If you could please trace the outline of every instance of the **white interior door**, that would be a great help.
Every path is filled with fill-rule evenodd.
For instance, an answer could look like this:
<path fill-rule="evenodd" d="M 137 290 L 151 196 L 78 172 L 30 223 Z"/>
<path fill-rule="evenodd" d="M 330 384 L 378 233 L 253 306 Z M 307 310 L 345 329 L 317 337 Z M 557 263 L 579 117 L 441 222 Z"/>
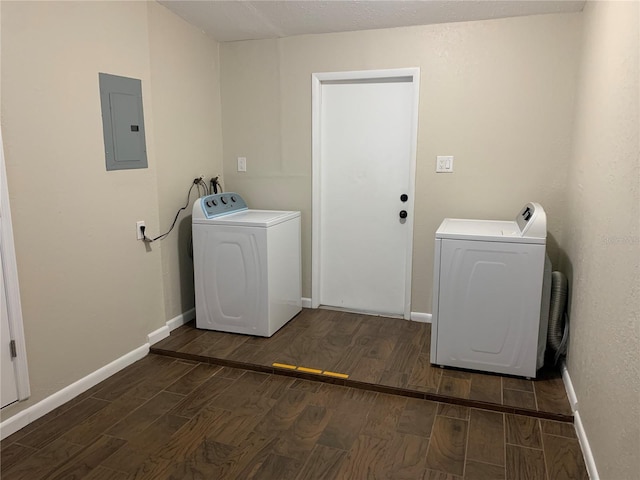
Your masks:
<path fill-rule="evenodd" d="M 29 397 L 30 391 L 26 359 L 26 353 L 16 260 L 8 192 L 2 135 L 0 130 L 0 292 L 1 297 L 0 310 L 0 330 L 1 406 L 3 407 L 17 400 L 23 400 Z M 12 340 L 16 357 L 12 356 L 11 346 Z M 4 428 L 0 433 L 4 435 L 8 432 Z"/>
<path fill-rule="evenodd" d="M 318 297 L 313 303 L 363 312 L 410 317 L 411 251 L 412 239 L 415 156 L 415 137 L 417 129 L 417 78 L 404 72 L 400 77 L 365 78 L 320 81 L 318 122 L 314 134 L 319 137 L 315 143 L 314 162 L 319 162 L 319 167 L 314 173 L 314 233 L 318 239 L 315 252 L 320 258 L 314 264 L 318 270 L 313 279 L 319 283 Z"/>
<path fill-rule="evenodd" d="M 1 303 L 0 307 L 1 327 L 0 335 L 1 353 L 1 382 L 1 395 L 0 393 L 1 408 L 18 400 L 17 382 L 16 373 L 10 347 L 11 338 L 9 324 L 9 319 L 7 307 L 7 298 L 6 294 L 4 276 L 1 267 L 0 270 L 0 287 Z M 0 268 L 2 258 L 2 249 L 0 248 Z"/>

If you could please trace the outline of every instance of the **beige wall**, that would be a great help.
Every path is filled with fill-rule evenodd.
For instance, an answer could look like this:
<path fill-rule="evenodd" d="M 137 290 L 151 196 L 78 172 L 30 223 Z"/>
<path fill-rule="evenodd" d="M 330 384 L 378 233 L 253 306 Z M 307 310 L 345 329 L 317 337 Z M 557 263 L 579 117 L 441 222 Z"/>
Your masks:
<path fill-rule="evenodd" d="M 431 303 L 434 233 L 444 216 L 511 219 L 526 201 L 540 201 L 548 212 L 552 261 L 557 259 L 556 241 L 562 234 L 567 163 L 569 156 L 581 24 L 579 14 L 565 14 L 359 32 L 303 36 L 272 40 L 227 43 L 221 45 L 224 160 L 226 187 L 244 194 L 253 208 L 301 209 L 303 216 L 303 297 L 311 296 L 311 74 L 316 72 L 413 67 L 421 67 L 421 76 L 414 242 L 412 312 L 431 312 Z M 455 174 L 435 175 L 435 156 L 455 155 Z M 247 156 L 248 173 L 236 173 L 236 156 Z"/>
<path fill-rule="evenodd" d="M 218 45 L 197 29 L 184 22 L 163 6 L 153 2 L 149 4 L 150 74 L 156 139 L 157 179 L 160 226 L 149 227 L 156 234 L 165 233 L 170 227 L 178 208 L 186 204 L 187 192 L 194 178 L 205 174 L 207 182 L 213 176 L 222 175 L 222 143 Z M 189 255 L 191 231 L 191 207 L 197 195 L 194 187 L 189 206 L 179 219 L 172 234 L 162 241 L 162 263 L 165 316 L 170 319 L 194 307 L 193 264 Z"/>
<path fill-rule="evenodd" d="M 147 342 L 147 334 L 164 325 L 166 320 L 192 307 L 192 286 L 183 250 L 176 251 L 176 234 L 165 244 L 156 243 L 149 250 L 135 239 L 135 221 L 145 220 L 151 235 L 168 226 L 178 207 L 184 204 L 189 183 L 200 173 L 211 174 L 220 170 L 220 137 L 218 99 L 217 44 L 158 5 L 139 2 L 2 2 L 2 125 L 17 258 L 32 397 L 28 401 L 2 410 L 5 419 Z M 106 172 L 98 84 L 98 71 L 142 79 L 149 169 Z"/>
<path fill-rule="evenodd" d="M 572 156 L 567 184 L 568 201 L 567 229 L 560 247 L 567 253 L 562 269 L 569 274 L 571 282 L 571 331 L 568 368 L 579 401 L 578 410 L 586 431 L 602 479 L 636 479 L 640 470 L 640 257 L 640 150 L 639 144 L 640 68 L 640 4 L 636 2 L 588 2 L 584 11 L 584 36 Z"/>

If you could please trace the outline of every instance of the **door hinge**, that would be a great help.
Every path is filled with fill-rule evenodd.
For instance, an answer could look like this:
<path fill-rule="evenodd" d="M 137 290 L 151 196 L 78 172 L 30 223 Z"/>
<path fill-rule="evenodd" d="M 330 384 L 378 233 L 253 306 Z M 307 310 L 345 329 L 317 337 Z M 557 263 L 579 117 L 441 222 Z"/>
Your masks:
<path fill-rule="evenodd" d="M 10 343 L 10 350 L 11 358 L 15 358 L 17 357 L 17 353 L 15 340 L 11 340 Z"/>

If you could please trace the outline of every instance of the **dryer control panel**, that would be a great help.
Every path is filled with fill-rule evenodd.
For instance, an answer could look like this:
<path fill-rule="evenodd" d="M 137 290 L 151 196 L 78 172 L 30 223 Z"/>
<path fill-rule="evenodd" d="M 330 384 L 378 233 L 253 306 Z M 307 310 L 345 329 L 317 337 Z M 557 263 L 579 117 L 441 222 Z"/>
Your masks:
<path fill-rule="evenodd" d="M 546 238 L 546 214 L 542 206 L 538 203 L 534 202 L 530 202 L 525 205 L 518 214 L 515 220 L 520 232 L 520 236 L 524 236 L 540 238 Z"/>
<path fill-rule="evenodd" d="M 208 219 L 248 209 L 248 208 L 244 200 L 239 194 L 232 192 L 226 192 L 228 193 L 223 193 L 205 196 L 200 199 L 201 208 L 206 218 Z"/>

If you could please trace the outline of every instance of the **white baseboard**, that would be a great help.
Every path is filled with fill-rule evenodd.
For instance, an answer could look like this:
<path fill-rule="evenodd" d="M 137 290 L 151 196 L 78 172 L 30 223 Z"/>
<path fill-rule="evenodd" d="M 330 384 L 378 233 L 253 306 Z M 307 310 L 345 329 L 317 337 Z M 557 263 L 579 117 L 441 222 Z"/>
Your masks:
<path fill-rule="evenodd" d="M 126 367 L 146 356 L 149 351 L 149 344 L 145 344 L 132 351 L 64 388 L 26 409 L 17 413 L 1 423 L 0 424 L 0 439 L 3 439 L 23 428 L 32 422 L 45 415 L 89 389 Z"/>
<path fill-rule="evenodd" d="M 169 336 L 171 331 L 194 319 L 195 317 L 195 308 L 188 311 L 173 318 L 166 322 L 166 325 L 148 334 L 148 341 L 149 345 L 153 345 L 156 343 Z"/>
<path fill-rule="evenodd" d="M 591 480 L 599 480 L 599 476 L 593 455 L 581 418 L 578 407 L 579 403 L 567 368 L 564 360 L 561 367 L 563 381 L 573 414 L 574 418 L 574 426 L 576 433 L 583 455 L 588 475 Z"/>
<path fill-rule="evenodd" d="M 432 323 L 432 314 L 426 313 L 414 312 L 410 312 L 410 320 L 423 323 Z M 312 303 L 310 298 L 302 297 L 302 308 L 312 308 Z"/>
<path fill-rule="evenodd" d="M 148 354 L 150 346 L 168 336 L 171 331 L 195 318 L 195 308 L 166 321 L 166 325 L 148 334 L 149 342 L 139 347 L 77 381 L 5 420 L 0 423 L 0 439 L 4 439 L 19 430 L 79 395 L 104 380 Z"/>
<path fill-rule="evenodd" d="M 170 328 L 166 325 L 148 334 L 148 344 L 153 345 L 156 343 L 169 336 L 170 332 Z"/>
<path fill-rule="evenodd" d="M 166 324 L 170 332 L 177 328 L 195 319 L 195 312 L 196 314 L 195 308 L 193 308 L 179 315 L 168 321 Z"/>
<path fill-rule="evenodd" d="M 426 313 L 415 312 L 411 312 L 410 317 L 411 320 L 413 321 L 425 323 L 431 323 L 432 321 L 432 314 Z"/>

